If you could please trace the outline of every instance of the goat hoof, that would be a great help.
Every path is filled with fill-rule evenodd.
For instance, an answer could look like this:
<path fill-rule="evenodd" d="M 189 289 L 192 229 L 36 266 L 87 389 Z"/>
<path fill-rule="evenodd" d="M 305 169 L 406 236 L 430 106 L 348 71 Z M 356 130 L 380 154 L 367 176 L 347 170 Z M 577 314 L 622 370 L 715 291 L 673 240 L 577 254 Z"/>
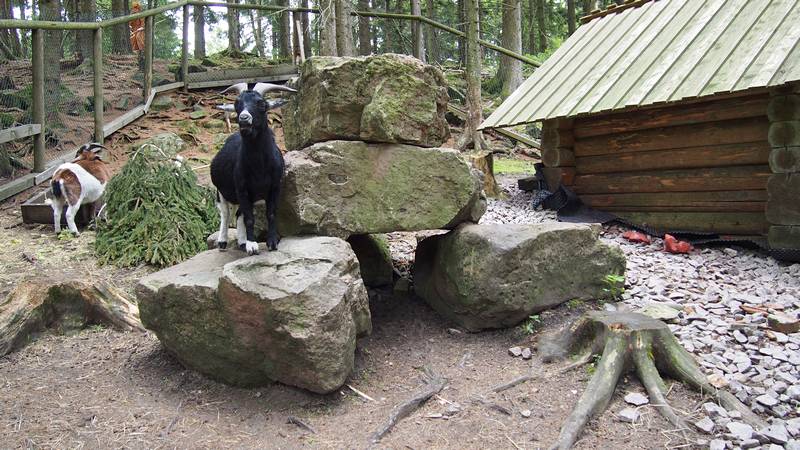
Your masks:
<path fill-rule="evenodd" d="M 227 249 L 227 241 L 223 242 L 218 241 L 217 244 L 219 251 L 226 251 Z"/>
<path fill-rule="evenodd" d="M 246 251 L 246 244 L 242 243 L 238 245 L 239 250 L 244 251 L 242 252 Z"/>
<path fill-rule="evenodd" d="M 253 255 L 257 255 L 259 252 L 258 246 L 257 242 L 253 241 L 247 241 L 246 244 L 246 250 L 248 254 L 248 255 L 252 256 Z"/>

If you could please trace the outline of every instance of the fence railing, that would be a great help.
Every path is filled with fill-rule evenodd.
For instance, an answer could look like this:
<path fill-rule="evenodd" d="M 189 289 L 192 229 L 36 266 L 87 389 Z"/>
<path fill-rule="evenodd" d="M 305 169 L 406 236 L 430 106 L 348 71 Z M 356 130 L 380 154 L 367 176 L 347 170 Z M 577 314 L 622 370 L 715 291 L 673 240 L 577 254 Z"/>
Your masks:
<path fill-rule="evenodd" d="M 33 138 L 31 173 L 0 186 L 0 201 L 49 178 L 57 165 L 70 156 L 73 148 L 91 138 L 101 143 L 110 135 L 148 112 L 156 94 L 172 90 L 216 87 L 235 82 L 276 81 L 285 80 L 296 74 L 296 67 L 290 64 L 261 68 L 221 69 L 200 73 L 189 73 L 189 47 L 190 7 L 196 7 L 193 13 L 202 13 L 205 8 L 220 7 L 242 10 L 256 10 L 291 14 L 291 18 L 294 44 L 302 43 L 303 35 L 300 14 L 319 14 L 319 9 L 247 4 L 194 0 L 179 0 L 166 5 L 127 15 L 93 22 L 73 22 L 9 19 L 0 19 L 0 29 L 23 29 L 31 31 L 31 87 L 28 123 L 0 130 L 0 146 L 16 140 Z M 45 33 L 70 31 L 92 33 L 91 82 L 91 101 L 79 107 L 73 105 L 79 100 L 57 92 L 58 88 L 47 86 L 46 72 L 55 70 L 45 68 Z M 157 16 L 181 9 L 182 29 L 178 82 L 154 86 L 154 21 Z M 103 30 L 144 18 L 144 44 L 142 59 L 134 61 L 135 57 L 114 59 L 110 56 L 105 60 L 115 67 L 104 68 Z M 409 21 L 435 28 L 462 38 L 466 37 L 465 33 L 426 17 L 418 15 L 369 11 L 352 11 L 353 16 L 389 20 Z M 136 81 L 136 90 L 141 90 L 141 96 L 107 97 L 106 86 L 121 83 L 120 72 L 127 74 L 121 78 L 142 78 Z M 540 65 L 537 61 L 479 38 L 477 44 L 533 66 Z M 56 123 L 72 137 L 70 143 L 78 144 L 67 150 L 47 134 Z M 89 88 L 80 76 L 73 76 L 75 90 L 88 94 Z M 105 77 L 110 69 L 115 72 L 108 81 Z M 301 50 L 299 54 L 301 60 L 308 56 Z M 55 141 L 51 149 L 46 148 L 49 141 Z M 86 66 L 72 70 L 87 70 Z"/>

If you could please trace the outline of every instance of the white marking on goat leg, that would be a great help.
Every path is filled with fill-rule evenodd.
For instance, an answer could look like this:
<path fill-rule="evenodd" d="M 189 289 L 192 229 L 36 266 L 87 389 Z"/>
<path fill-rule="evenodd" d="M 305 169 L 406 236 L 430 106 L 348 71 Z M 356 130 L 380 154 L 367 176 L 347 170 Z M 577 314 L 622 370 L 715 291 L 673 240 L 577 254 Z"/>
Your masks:
<path fill-rule="evenodd" d="M 237 240 L 240 247 L 246 244 L 247 240 L 247 236 L 246 229 L 244 221 L 244 217 L 241 213 L 237 218 Z"/>
<path fill-rule="evenodd" d="M 219 200 L 215 203 L 220 213 L 220 227 L 217 240 L 217 246 L 220 251 L 225 251 L 227 247 L 229 215 L 229 204 L 219 193 L 218 196 Z"/>
<path fill-rule="evenodd" d="M 55 233 L 58 234 L 61 232 L 61 219 L 63 211 L 63 204 L 59 199 L 55 198 L 51 200 L 51 206 L 53 210 L 53 214 L 54 228 Z"/>
<path fill-rule="evenodd" d="M 246 250 L 249 256 L 250 255 L 254 255 L 259 253 L 258 246 L 257 242 L 253 241 L 247 241 L 246 244 Z"/>
<path fill-rule="evenodd" d="M 75 223 L 75 217 L 80 206 L 80 201 L 75 205 L 69 204 L 66 211 L 66 218 L 69 230 L 76 236 L 80 234 Z"/>

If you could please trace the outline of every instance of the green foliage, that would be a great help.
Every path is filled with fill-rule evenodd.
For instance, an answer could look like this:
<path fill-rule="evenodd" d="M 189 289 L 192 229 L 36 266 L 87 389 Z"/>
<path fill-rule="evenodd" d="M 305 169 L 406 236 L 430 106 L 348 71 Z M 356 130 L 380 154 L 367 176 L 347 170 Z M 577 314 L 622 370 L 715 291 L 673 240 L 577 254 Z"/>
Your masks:
<path fill-rule="evenodd" d="M 514 175 L 523 174 L 531 174 L 535 172 L 533 161 L 527 161 L 515 159 L 503 158 L 495 158 L 493 165 L 493 170 L 495 174 L 510 174 Z"/>
<path fill-rule="evenodd" d="M 584 301 L 576 298 L 577 299 L 572 299 L 568 301 L 566 305 L 568 309 L 575 309 L 580 307 L 584 305 Z"/>
<path fill-rule="evenodd" d="M 540 315 L 536 314 L 531 315 L 519 326 L 521 331 L 526 334 L 533 334 L 542 322 Z"/>
<path fill-rule="evenodd" d="M 601 355 L 597 354 L 596 354 L 592 356 L 592 360 L 586 367 L 587 375 L 588 373 L 591 377 L 596 371 L 597 365 L 601 359 Z"/>
<path fill-rule="evenodd" d="M 99 223 L 95 247 L 98 257 L 102 263 L 112 263 L 122 266 L 134 266 L 144 263 L 160 267 L 171 266 L 205 249 L 207 235 L 217 228 L 219 218 L 216 212 L 212 193 L 209 189 L 199 186 L 193 170 L 185 164 L 166 156 L 157 148 L 149 150 L 145 147 L 136 152 L 118 175 L 108 183 L 106 209 L 108 219 Z"/>
<path fill-rule="evenodd" d="M 603 277 L 603 281 L 604 285 L 603 292 L 605 292 L 608 300 L 616 301 L 620 300 L 620 298 L 625 291 L 624 285 L 625 279 L 623 275 L 609 274 Z"/>

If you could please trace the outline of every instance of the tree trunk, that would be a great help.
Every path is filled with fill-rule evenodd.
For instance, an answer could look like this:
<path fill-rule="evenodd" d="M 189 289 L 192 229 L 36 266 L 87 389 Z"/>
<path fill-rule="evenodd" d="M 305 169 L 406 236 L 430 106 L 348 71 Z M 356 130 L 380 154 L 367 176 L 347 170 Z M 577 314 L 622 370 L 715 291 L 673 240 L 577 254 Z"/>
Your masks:
<path fill-rule="evenodd" d="M 433 64 L 440 62 L 439 53 L 437 33 L 436 29 L 431 26 L 427 26 L 425 29 L 425 45 L 427 52 L 427 61 Z M 435 5 L 433 0 L 426 0 L 426 9 L 427 17 L 432 20 L 435 20 Z"/>
<path fill-rule="evenodd" d="M 370 19 L 366 17 L 359 17 L 358 22 L 359 52 L 359 54 L 363 56 L 370 55 L 372 51 L 371 44 L 371 36 Z M 369 0 L 358 0 L 358 9 L 361 11 L 367 11 L 370 9 Z"/>
<path fill-rule="evenodd" d="M 228 50 L 233 55 L 241 51 L 240 38 L 240 31 L 239 10 L 234 8 L 228 8 L 227 12 L 228 34 Z M 228 0 L 232 3 L 239 3 L 239 0 Z"/>
<path fill-rule="evenodd" d="M 320 56 L 338 56 L 337 43 L 335 4 L 335 0 L 320 0 L 319 4 L 320 12 L 320 18 L 319 22 L 320 32 Z"/>
<path fill-rule="evenodd" d="M 353 26 L 350 13 L 353 11 L 352 0 L 335 0 L 336 43 L 338 56 L 355 56 L 355 51 L 353 41 Z"/>
<path fill-rule="evenodd" d="M 423 27 L 421 23 L 415 20 L 411 23 L 412 29 L 412 55 L 425 63 L 425 52 L 423 34 Z M 411 0 L 411 15 L 422 16 L 420 0 Z"/>
<path fill-rule="evenodd" d="M 546 29 L 546 0 L 537 0 L 536 6 L 537 6 L 536 12 L 538 41 L 538 52 L 545 52 L 548 47 L 548 39 Z"/>
<path fill-rule="evenodd" d="M 262 57 L 266 57 L 265 42 L 263 34 L 263 28 L 261 25 L 261 17 L 258 11 L 251 10 L 247 10 L 250 18 L 255 44 L 255 48 L 258 56 Z"/>
<path fill-rule="evenodd" d="M 502 35 L 501 46 L 517 53 L 521 53 L 522 49 L 521 22 L 521 0 L 504 0 L 502 14 Z M 503 84 L 501 94 L 503 98 L 507 97 L 522 84 L 523 80 L 522 73 L 522 64 L 519 60 L 503 55 L 501 58 L 501 64 L 499 70 Z"/>
<path fill-rule="evenodd" d="M 16 59 L 22 57 L 22 48 L 19 36 L 16 29 L 2 29 L 0 32 L 0 60 L 5 59 Z M 0 0 L 0 19 L 14 19 L 13 11 L 12 7 L 11 0 Z"/>
<path fill-rule="evenodd" d="M 303 37 L 303 44 L 305 57 L 308 58 L 312 56 L 311 49 L 311 40 L 309 18 L 309 13 L 302 13 L 301 18 L 301 22 Z M 307 9 L 309 5 L 308 0 L 301 0 L 300 6 Z"/>
<path fill-rule="evenodd" d="M 465 31 L 465 24 L 466 20 L 465 15 L 465 4 L 467 0 L 457 0 L 456 5 L 458 9 L 458 21 L 459 25 L 458 29 L 463 32 Z M 459 62 L 462 67 L 466 65 L 467 55 L 466 57 L 467 50 L 466 39 L 462 37 L 459 37 L 458 40 Z"/>
<path fill-rule="evenodd" d="M 131 52 L 129 29 L 127 22 L 112 27 L 112 52 L 115 54 L 127 54 Z M 125 4 L 124 0 L 111 0 L 112 16 L 117 17 L 125 15 Z"/>
<path fill-rule="evenodd" d="M 292 54 L 291 43 L 291 37 L 290 12 L 282 12 L 279 17 L 278 24 L 278 42 L 279 56 L 286 59 L 290 58 Z M 289 8 L 289 0 L 278 0 L 278 6 Z"/>
<path fill-rule="evenodd" d="M 93 31 L 78 31 L 76 38 L 77 49 L 82 58 L 87 58 L 91 59 L 93 50 Z M 95 0 L 78 0 L 78 21 L 95 21 L 97 14 L 97 8 Z"/>
<path fill-rule="evenodd" d="M 481 82 L 480 76 L 481 72 L 481 62 L 478 42 L 478 22 L 479 0 L 464 0 L 466 23 L 466 50 L 467 112 L 467 117 L 464 127 L 464 131 L 457 144 L 457 149 L 464 150 L 471 142 L 476 152 L 482 151 L 485 147 L 482 134 L 477 128 L 482 121 Z"/>
<path fill-rule="evenodd" d="M 527 39 L 528 41 L 528 48 L 531 54 L 538 54 L 539 52 L 537 44 L 537 39 L 535 19 L 536 15 L 536 4 L 537 0 L 528 0 L 528 12 L 529 14 Z"/>
<path fill-rule="evenodd" d="M 392 20 L 388 19 L 384 19 L 383 24 L 384 44 L 383 53 L 389 53 L 394 51 L 393 45 L 393 41 L 392 36 L 393 32 L 392 28 L 393 24 Z M 392 13 L 391 6 L 391 0 L 385 0 L 385 13 Z"/>
<path fill-rule="evenodd" d="M 194 32 L 194 59 L 202 59 L 206 57 L 205 30 L 204 32 L 205 26 L 204 6 L 193 6 Z"/>
<path fill-rule="evenodd" d="M 587 15 L 597 8 L 597 0 L 583 0 L 583 15 Z"/>
<path fill-rule="evenodd" d="M 575 4 L 575 0 L 567 0 L 567 15 L 568 35 L 574 34 L 576 27 L 576 17 Z"/>

